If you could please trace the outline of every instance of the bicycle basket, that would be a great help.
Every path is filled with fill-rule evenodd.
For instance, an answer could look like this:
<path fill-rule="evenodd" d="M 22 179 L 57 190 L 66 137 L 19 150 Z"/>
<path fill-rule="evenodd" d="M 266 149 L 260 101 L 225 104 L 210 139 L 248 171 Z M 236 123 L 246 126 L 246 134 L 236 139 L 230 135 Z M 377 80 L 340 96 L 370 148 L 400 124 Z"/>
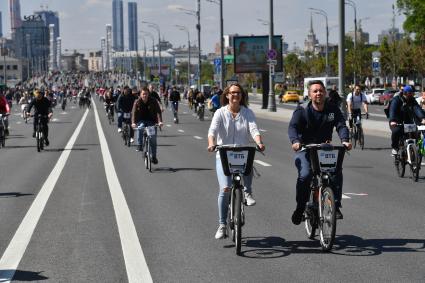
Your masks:
<path fill-rule="evenodd" d="M 345 148 L 335 148 L 331 149 L 310 149 L 311 166 L 314 174 L 317 174 L 321 172 L 334 173 L 340 171 L 342 167 L 342 164 L 345 152 Z"/>
<path fill-rule="evenodd" d="M 156 126 L 150 126 L 146 127 L 146 132 L 148 136 L 154 136 L 156 134 L 155 127 Z"/>
<path fill-rule="evenodd" d="M 251 147 L 247 146 L 248 147 L 228 147 L 220 148 L 219 152 L 224 173 L 227 176 L 238 173 L 248 176 L 247 175 L 251 174 L 255 153 L 255 147 Z"/>
<path fill-rule="evenodd" d="M 417 127 L 416 124 L 404 124 L 404 133 L 412 133 L 417 131 Z"/>

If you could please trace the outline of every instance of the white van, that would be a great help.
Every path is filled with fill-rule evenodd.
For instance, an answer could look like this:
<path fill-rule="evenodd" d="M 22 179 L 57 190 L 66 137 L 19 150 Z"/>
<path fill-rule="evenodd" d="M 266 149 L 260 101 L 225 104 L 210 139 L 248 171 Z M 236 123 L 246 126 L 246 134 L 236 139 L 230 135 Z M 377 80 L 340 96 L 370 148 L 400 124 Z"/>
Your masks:
<path fill-rule="evenodd" d="M 313 77 L 311 78 L 304 78 L 304 90 L 303 94 L 304 100 L 307 100 L 308 98 L 308 83 L 311 81 L 315 80 L 319 80 L 323 82 L 325 87 L 328 93 L 331 90 L 334 85 L 338 87 L 339 83 L 339 77 Z"/>

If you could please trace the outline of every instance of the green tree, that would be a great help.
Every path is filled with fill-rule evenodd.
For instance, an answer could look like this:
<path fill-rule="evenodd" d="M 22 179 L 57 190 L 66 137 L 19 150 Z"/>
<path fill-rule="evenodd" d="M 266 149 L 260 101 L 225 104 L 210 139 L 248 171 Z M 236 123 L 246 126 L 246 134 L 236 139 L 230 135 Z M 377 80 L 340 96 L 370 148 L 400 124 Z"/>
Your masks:
<path fill-rule="evenodd" d="M 211 84 L 214 80 L 214 66 L 208 62 L 202 62 L 202 69 L 201 82 L 202 84 L 207 83 Z"/>
<path fill-rule="evenodd" d="M 407 32 L 416 34 L 416 38 L 420 43 L 421 45 L 425 46 L 425 0 L 397 0 L 397 5 L 400 11 L 403 12 L 406 17 L 406 19 L 403 25 L 404 30 Z"/>

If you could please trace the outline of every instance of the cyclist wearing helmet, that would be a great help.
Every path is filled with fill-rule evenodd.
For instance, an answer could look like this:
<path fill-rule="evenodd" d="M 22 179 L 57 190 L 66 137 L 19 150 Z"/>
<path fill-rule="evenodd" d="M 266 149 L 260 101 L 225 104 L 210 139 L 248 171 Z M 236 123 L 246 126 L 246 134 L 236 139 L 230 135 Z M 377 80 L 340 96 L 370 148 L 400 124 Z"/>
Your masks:
<path fill-rule="evenodd" d="M 425 115 L 421 108 L 417 102 L 414 97 L 414 90 L 412 86 L 408 85 L 403 88 L 403 90 L 400 95 L 394 96 L 389 107 L 389 121 L 391 132 L 391 139 L 392 155 L 396 155 L 398 151 L 399 144 L 399 140 L 403 137 L 404 131 L 403 125 L 399 125 L 404 123 L 411 124 L 420 124 L 418 123 L 425 124 Z"/>

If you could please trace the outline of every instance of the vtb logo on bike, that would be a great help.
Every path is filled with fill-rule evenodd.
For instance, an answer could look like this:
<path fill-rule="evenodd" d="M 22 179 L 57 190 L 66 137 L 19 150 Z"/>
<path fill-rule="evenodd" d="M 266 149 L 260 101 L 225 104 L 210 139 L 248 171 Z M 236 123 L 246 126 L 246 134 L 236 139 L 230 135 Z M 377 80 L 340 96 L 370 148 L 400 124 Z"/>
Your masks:
<path fill-rule="evenodd" d="M 320 155 L 321 158 L 328 159 L 336 159 L 337 157 L 335 153 L 323 153 L 323 151 Z"/>
<path fill-rule="evenodd" d="M 230 153 L 230 157 L 234 159 L 238 159 L 242 160 L 240 159 L 245 159 L 245 154 L 243 153 Z"/>

